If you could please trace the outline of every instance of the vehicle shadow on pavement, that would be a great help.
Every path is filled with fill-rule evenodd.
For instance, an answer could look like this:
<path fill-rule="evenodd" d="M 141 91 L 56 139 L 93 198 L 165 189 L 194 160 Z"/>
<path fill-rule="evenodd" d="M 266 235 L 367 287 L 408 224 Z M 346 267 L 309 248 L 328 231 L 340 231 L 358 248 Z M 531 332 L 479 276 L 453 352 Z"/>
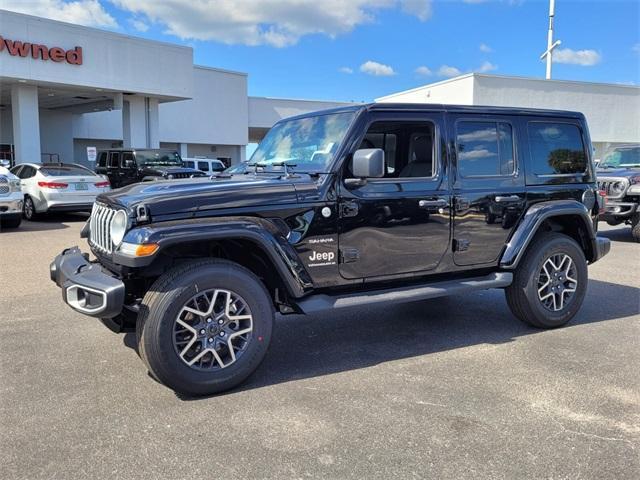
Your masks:
<path fill-rule="evenodd" d="M 606 230 L 602 230 L 598 232 L 598 236 L 609 238 L 613 242 L 636 243 L 632 236 L 630 226 L 626 225 L 616 229 Z"/>
<path fill-rule="evenodd" d="M 89 215 L 88 213 L 66 213 L 48 214 L 40 216 L 34 221 L 23 220 L 19 228 L 11 231 L 43 231 L 64 229 L 69 228 L 68 223 L 86 222 Z"/>
<path fill-rule="evenodd" d="M 271 347 L 263 364 L 245 383 L 226 394 L 287 382 L 370 367 L 377 364 L 482 344 L 501 344 L 513 341 L 518 337 L 545 332 L 528 326 L 516 319 L 509 311 L 501 291 L 486 291 L 462 297 L 451 297 L 391 306 L 348 309 L 309 316 L 277 316 Z M 622 318 L 638 314 L 640 309 L 640 288 L 633 287 L 590 279 L 588 294 L 581 310 L 566 328 L 574 328 L 583 325 Z M 603 298 L 626 299 L 620 302 L 602 302 Z M 183 401 L 196 400 L 203 397 L 192 398 L 178 395 Z"/>

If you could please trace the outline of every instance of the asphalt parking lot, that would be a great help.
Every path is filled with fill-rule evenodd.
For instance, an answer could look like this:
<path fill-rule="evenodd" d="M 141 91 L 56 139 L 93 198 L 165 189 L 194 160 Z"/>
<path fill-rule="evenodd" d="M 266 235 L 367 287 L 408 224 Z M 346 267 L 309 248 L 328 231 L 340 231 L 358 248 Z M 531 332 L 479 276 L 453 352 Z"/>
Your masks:
<path fill-rule="evenodd" d="M 397 306 L 331 312 L 310 317 L 278 317 L 271 350 L 256 374 L 242 387 L 224 395 L 202 399 L 181 398 L 151 379 L 134 351 L 132 337 L 113 334 L 96 321 L 73 312 L 62 303 L 59 290 L 48 278 L 48 262 L 65 246 L 86 244 L 78 236 L 85 217 L 69 215 L 24 223 L 20 229 L 0 234 L 0 479 L 75 478 L 322 478 L 640 478 L 640 245 L 632 243 L 628 227 L 601 227 L 612 242 L 611 254 L 590 268 L 590 285 L 585 303 L 577 318 L 565 329 L 538 331 L 519 323 L 509 312 L 501 290 Z"/>

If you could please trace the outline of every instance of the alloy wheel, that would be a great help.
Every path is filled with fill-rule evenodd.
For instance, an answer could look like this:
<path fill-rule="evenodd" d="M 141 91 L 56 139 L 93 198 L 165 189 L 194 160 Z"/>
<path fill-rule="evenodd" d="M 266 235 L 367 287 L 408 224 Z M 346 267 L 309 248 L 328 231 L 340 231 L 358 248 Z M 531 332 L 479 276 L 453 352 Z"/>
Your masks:
<path fill-rule="evenodd" d="M 202 371 L 209 371 L 223 369 L 236 362 L 247 350 L 253 331 L 253 318 L 246 301 L 235 292 L 221 289 L 209 289 L 196 294 L 186 302 L 178 314 L 174 323 L 173 340 L 175 350 L 180 359 L 191 368 Z"/>
<path fill-rule="evenodd" d="M 573 261 L 569 255 L 561 253 L 551 256 L 544 262 L 538 276 L 538 298 L 545 308 L 554 312 L 559 312 L 567 305 L 575 293 L 578 285 L 577 274 L 576 268 Z"/>
<path fill-rule="evenodd" d="M 27 197 L 24 202 L 24 214 L 25 218 L 29 220 L 33 218 L 34 214 L 34 207 L 35 209 L 33 202 L 30 197 Z"/>

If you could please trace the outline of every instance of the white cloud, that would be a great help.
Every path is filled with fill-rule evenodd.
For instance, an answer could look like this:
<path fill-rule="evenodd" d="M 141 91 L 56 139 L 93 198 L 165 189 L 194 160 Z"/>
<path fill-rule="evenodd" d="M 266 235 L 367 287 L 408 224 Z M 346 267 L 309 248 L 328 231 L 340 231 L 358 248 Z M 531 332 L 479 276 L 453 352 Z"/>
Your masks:
<path fill-rule="evenodd" d="M 339 68 L 339 72 L 347 74 L 351 74 L 353 73 L 353 69 L 345 66 L 346 67 L 343 67 Z"/>
<path fill-rule="evenodd" d="M 443 65 L 437 70 L 437 75 L 443 77 L 455 77 L 461 75 L 462 73 L 458 68 L 451 66 L 447 65 Z"/>
<path fill-rule="evenodd" d="M 128 21 L 134 29 L 140 32 L 144 32 L 148 31 L 149 27 L 149 25 L 143 21 L 136 19 L 132 18 L 128 20 Z"/>
<path fill-rule="evenodd" d="M 415 73 L 420 76 L 431 76 L 433 73 L 428 67 L 424 66 L 420 66 L 415 69 Z"/>
<path fill-rule="evenodd" d="M 601 61 L 601 56 L 596 50 L 578 50 L 576 51 L 568 48 L 555 50 L 553 53 L 552 59 L 554 63 L 579 65 L 584 66 L 591 66 L 595 65 Z"/>
<path fill-rule="evenodd" d="M 497 65 L 491 63 L 491 62 L 486 61 L 481 64 L 481 66 L 476 70 L 479 71 L 477 72 L 484 73 L 496 70 L 498 68 Z"/>
<path fill-rule="evenodd" d="M 117 24 L 116 20 L 102 7 L 98 0 L 78 0 L 67 2 L 60 0 L 0 0 L 0 8 L 7 10 L 66 22 L 86 26 L 116 28 Z"/>
<path fill-rule="evenodd" d="M 432 15 L 432 7 L 431 0 L 401 0 L 401 7 L 402 11 L 411 15 L 416 16 L 419 20 L 424 22 L 429 19 Z"/>
<path fill-rule="evenodd" d="M 359 25 L 373 22 L 381 9 L 399 8 L 406 13 L 413 15 L 424 21 L 430 17 L 432 0 L 226 0 L 193 0 L 189 2 L 182 0 L 110 0 L 118 7 L 134 14 L 143 16 L 166 27 L 166 33 L 185 39 L 218 41 L 226 44 L 265 45 L 284 47 L 295 44 L 304 35 L 321 34 L 332 38 L 349 32 Z"/>
<path fill-rule="evenodd" d="M 479 50 L 484 53 L 489 53 L 493 52 L 493 49 L 488 45 L 484 43 L 481 43 L 479 46 Z"/>
<path fill-rule="evenodd" d="M 360 71 L 366 74 L 376 76 L 391 76 L 395 75 L 395 72 L 391 66 L 383 64 L 373 61 L 369 60 L 360 66 Z"/>

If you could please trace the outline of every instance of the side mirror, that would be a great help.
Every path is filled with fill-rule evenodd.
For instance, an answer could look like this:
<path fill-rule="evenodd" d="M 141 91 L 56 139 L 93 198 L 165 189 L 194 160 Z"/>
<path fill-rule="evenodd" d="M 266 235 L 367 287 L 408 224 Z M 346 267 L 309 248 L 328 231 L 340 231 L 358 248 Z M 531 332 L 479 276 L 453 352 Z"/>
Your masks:
<path fill-rule="evenodd" d="M 385 154 L 383 150 L 375 148 L 373 149 L 358 149 L 353 155 L 351 165 L 351 170 L 355 178 L 379 178 L 385 176 Z"/>

